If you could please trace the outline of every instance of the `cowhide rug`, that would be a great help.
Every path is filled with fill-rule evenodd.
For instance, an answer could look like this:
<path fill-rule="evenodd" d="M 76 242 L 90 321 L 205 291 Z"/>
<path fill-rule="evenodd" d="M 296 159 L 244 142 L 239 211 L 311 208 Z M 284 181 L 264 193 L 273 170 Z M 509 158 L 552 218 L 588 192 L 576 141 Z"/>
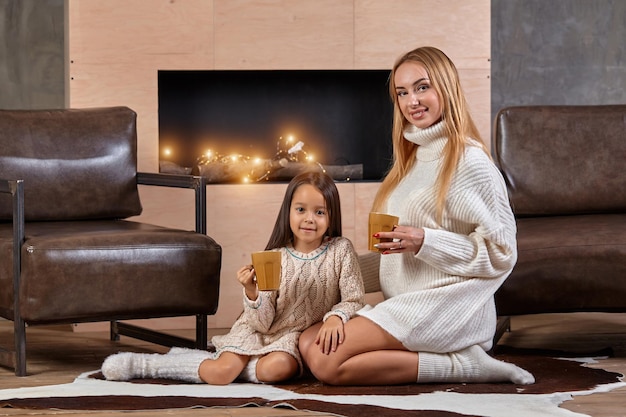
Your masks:
<path fill-rule="evenodd" d="M 497 358 L 520 366 L 535 374 L 536 384 L 521 386 L 508 383 L 488 384 L 416 384 L 397 386 L 335 387 L 322 384 L 310 378 L 279 385 L 236 383 L 224 387 L 199 384 L 185 384 L 163 380 L 136 380 L 128 382 L 112 382 L 104 380 L 99 371 L 85 373 L 69 384 L 29 388 L 0 390 L 0 407 L 39 409 L 43 408 L 93 410 L 135 410 L 201 407 L 234 407 L 251 406 L 280 407 L 329 413 L 349 417 L 385 417 L 401 415 L 405 417 L 440 417 L 471 416 L 510 417 L 546 416 L 563 417 L 583 416 L 557 406 L 575 396 L 609 391 L 625 385 L 620 374 L 584 366 L 584 363 L 600 360 L 611 355 L 610 350 L 592 353 L 585 357 L 573 358 L 562 352 L 526 350 L 500 346 Z"/>

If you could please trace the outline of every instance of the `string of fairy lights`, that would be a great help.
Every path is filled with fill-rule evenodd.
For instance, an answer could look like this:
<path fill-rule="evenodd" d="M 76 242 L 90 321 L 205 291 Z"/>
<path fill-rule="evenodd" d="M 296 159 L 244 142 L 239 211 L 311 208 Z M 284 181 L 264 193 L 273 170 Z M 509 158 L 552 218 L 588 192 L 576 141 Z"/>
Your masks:
<path fill-rule="evenodd" d="M 196 159 L 196 167 L 199 174 L 204 175 L 216 181 L 237 179 L 241 182 L 245 183 L 258 182 L 270 179 L 274 173 L 293 164 L 306 168 L 307 165 L 325 172 L 324 166 L 316 161 L 313 156 L 306 151 L 304 142 L 298 140 L 292 135 L 278 137 L 276 145 L 276 154 L 271 158 L 267 159 L 241 154 L 233 154 L 225 155 L 213 150 L 208 150 Z"/>

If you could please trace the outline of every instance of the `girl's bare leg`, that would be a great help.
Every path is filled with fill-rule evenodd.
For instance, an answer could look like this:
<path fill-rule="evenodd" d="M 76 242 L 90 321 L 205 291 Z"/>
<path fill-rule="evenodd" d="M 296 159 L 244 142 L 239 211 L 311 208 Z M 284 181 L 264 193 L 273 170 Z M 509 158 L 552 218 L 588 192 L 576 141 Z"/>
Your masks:
<path fill-rule="evenodd" d="M 256 375 L 259 381 L 266 383 L 274 383 L 288 380 L 296 375 L 299 367 L 298 363 L 294 357 L 284 352 L 275 351 L 268 354 L 259 359 L 256 366 Z"/>
<path fill-rule="evenodd" d="M 408 351 L 400 342 L 373 322 L 365 318 L 356 316 L 345 324 L 345 339 L 335 352 L 324 354 L 314 342 L 319 328 L 318 324 L 306 330 L 301 336 L 299 345 L 304 359 L 314 376 L 323 382 L 334 385 L 387 385 L 407 383 L 415 383 L 417 379 L 418 365 L 418 353 Z"/>
<path fill-rule="evenodd" d="M 208 359 L 203 361 L 200 365 L 198 373 L 203 382 L 214 385 L 225 385 L 231 383 L 237 378 L 249 361 L 250 357 L 236 354 L 231 352 L 224 352 L 216 359 Z"/>

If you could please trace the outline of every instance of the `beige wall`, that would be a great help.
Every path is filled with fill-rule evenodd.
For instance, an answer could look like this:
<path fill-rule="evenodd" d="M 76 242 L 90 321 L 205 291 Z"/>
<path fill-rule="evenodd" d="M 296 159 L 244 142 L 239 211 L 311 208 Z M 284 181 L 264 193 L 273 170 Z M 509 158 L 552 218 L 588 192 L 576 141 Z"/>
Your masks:
<path fill-rule="evenodd" d="M 69 106 L 74 108 L 120 105 L 129 106 L 138 112 L 139 170 L 158 172 L 158 130 L 157 71 L 167 69 L 388 69 L 398 55 L 419 45 L 431 45 L 441 48 L 456 62 L 476 121 L 485 139 L 490 137 L 490 0 L 215 0 L 68 0 L 68 10 Z M 223 246 L 222 280 L 219 311 L 210 321 L 210 327 L 230 327 L 241 308 L 241 290 L 234 277 L 236 268 L 248 262 L 250 252 L 264 246 L 269 236 L 285 188 L 284 184 L 210 185 L 208 191 L 208 233 Z M 187 191 L 142 188 L 143 220 L 174 227 L 193 229 L 192 197 Z M 359 251 L 364 251 L 366 244 L 366 218 L 377 183 L 350 183 L 339 185 L 343 205 L 344 234 L 352 239 Z M 192 321 L 161 320 L 153 325 L 161 327 L 191 325 Z"/>

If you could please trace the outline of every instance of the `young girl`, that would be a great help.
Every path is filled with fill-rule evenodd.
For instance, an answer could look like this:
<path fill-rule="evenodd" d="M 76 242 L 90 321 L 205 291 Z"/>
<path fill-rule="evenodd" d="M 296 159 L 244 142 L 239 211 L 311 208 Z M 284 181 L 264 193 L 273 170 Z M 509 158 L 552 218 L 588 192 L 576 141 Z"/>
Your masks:
<path fill-rule="evenodd" d="M 266 250 L 277 250 L 281 252 L 281 280 L 279 291 L 258 291 L 252 264 L 238 269 L 237 278 L 244 290 L 243 302 L 244 310 L 228 334 L 213 337 L 212 342 L 216 349 L 216 353 L 183 348 L 173 348 L 166 354 L 145 354 L 125 352 L 109 356 L 102 365 L 102 372 L 107 380 L 127 380 L 135 378 L 163 378 L 218 385 L 228 384 L 237 379 L 253 382 L 274 383 L 287 380 L 302 373 L 303 366 L 298 347 L 300 333 L 315 323 L 323 321 L 314 339 L 327 352 L 334 351 L 343 340 L 343 325 L 363 306 L 364 288 L 356 253 L 350 241 L 342 236 L 340 201 L 338 191 L 332 179 L 323 173 L 309 172 L 295 176 L 289 184 Z"/>

